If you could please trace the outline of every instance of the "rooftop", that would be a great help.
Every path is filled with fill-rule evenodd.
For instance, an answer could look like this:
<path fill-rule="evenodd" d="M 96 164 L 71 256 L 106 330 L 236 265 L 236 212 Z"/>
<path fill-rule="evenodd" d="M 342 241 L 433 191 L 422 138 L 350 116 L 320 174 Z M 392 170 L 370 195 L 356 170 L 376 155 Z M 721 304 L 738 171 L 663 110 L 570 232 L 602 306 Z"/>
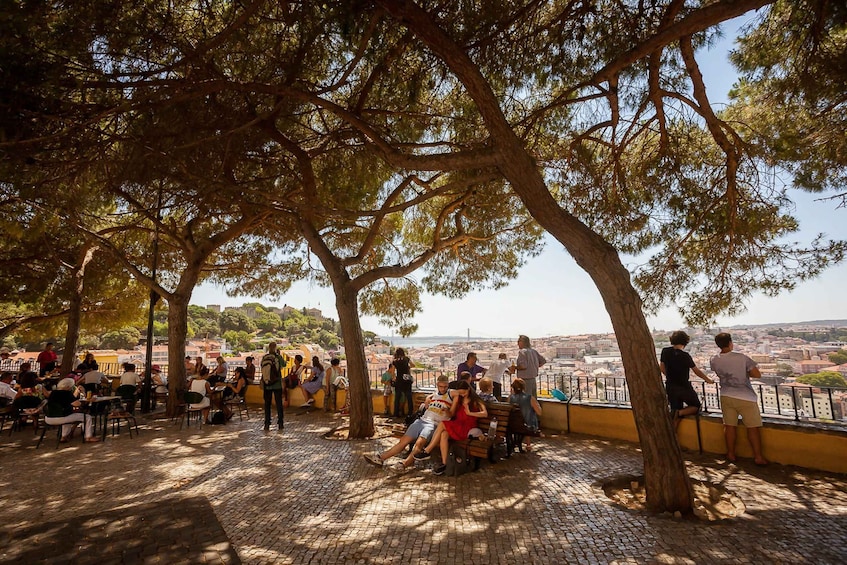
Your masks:
<path fill-rule="evenodd" d="M 847 476 L 778 465 L 761 468 L 745 462 L 733 466 L 714 456 L 685 452 L 691 477 L 721 484 L 742 498 L 747 508 L 745 515 L 727 524 L 637 514 L 610 504 L 597 485 L 599 480 L 618 475 L 641 473 L 641 454 L 634 444 L 579 435 L 562 435 L 536 440 L 536 453 L 521 455 L 457 478 L 435 477 L 426 467 L 400 476 L 364 463 L 362 455 L 390 445 L 391 440 L 327 441 L 321 436 L 340 421 L 318 412 L 299 417 L 288 411 L 284 433 L 264 433 L 256 411 L 248 421 L 180 430 L 167 420 L 142 420 L 141 435 L 130 440 L 126 434 L 95 445 L 75 441 L 54 450 L 55 440 L 37 449 L 30 429 L 3 436 L 0 521 L 4 543 L 0 551 L 1 562 L 109 563 L 113 562 L 322 563 L 669 563 L 837 563 L 847 555 Z"/>

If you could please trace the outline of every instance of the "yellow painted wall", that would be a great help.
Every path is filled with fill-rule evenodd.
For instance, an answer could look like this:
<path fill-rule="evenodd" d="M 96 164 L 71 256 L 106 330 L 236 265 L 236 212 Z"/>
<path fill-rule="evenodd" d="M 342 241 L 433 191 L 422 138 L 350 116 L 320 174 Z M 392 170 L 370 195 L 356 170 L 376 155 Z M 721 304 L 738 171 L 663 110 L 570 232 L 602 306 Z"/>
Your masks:
<path fill-rule="evenodd" d="M 847 474 L 847 431 L 835 430 L 809 426 L 799 426 L 789 422 L 766 421 L 762 431 L 763 455 L 772 462 Z M 621 408 L 567 404 L 556 401 L 539 400 L 542 407 L 541 426 L 546 429 L 563 432 L 568 430 L 568 409 L 570 413 L 569 428 L 571 432 L 635 442 L 639 441 L 631 410 Z M 703 451 L 716 454 L 726 453 L 723 425 L 719 414 L 700 416 L 699 423 Z M 678 435 L 681 446 L 692 451 L 698 450 L 696 418 L 686 416 L 680 424 Z M 738 426 L 736 451 L 739 457 L 752 459 L 752 451 L 746 438 L 746 427 Z"/>

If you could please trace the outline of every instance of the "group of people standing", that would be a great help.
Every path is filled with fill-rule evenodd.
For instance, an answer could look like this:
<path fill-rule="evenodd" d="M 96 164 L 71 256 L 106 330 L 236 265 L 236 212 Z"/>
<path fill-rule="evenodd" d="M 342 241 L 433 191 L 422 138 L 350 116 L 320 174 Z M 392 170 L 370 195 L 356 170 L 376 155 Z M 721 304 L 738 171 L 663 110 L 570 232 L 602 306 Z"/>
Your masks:
<path fill-rule="evenodd" d="M 287 367 L 287 362 L 278 350 L 275 341 L 268 344 L 268 352 L 262 357 L 261 364 L 262 374 L 261 383 L 264 399 L 264 430 L 269 431 L 271 423 L 271 404 L 276 403 L 278 430 L 284 430 L 284 409 L 290 405 L 290 392 L 299 387 L 305 399 L 304 408 L 314 406 L 315 396 L 321 389 L 325 390 L 324 409 L 328 411 L 334 411 L 336 407 L 337 390 L 346 388 L 346 380 L 340 367 L 340 360 L 336 358 L 331 359 L 329 368 L 325 368 L 318 356 L 313 356 L 311 366 L 303 365 L 303 356 L 299 354 L 294 356 L 293 365 L 284 377 L 281 370 Z M 341 411 L 347 410 L 347 402 Z"/>
<path fill-rule="evenodd" d="M 762 454 L 761 429 L 763 425 L 757 397 L 750 380 L 760 378 L 761 374 L 755 362 L 749 357 L 734 350 L 734 344 L 729 333 L 722 332 L 715 335 L 714 342 L 721 351 L 710 359 L 710 367 L 720 379 L 720 400 L 727 451 L 727 460 L 736 461 L 736 445 L 738 421 L 740 417 L 746 429 L 747 437 L 754 455 L 756 465 L 765 465 L 769 463 Z M 708 383 L 715 383 L 695 363 L 692 358 L 684 349 L 691 340 L 684 331 L 675 331 L 670 337 L 671 346 L 663 348 L 660 358 L 660 369 L 666 377 L 666 390 L 674 427 L 678 426 L 682 417 L 699 413 L 701 403 L 689 380 L 690 370 Z"/>
<path fill-rule="evenodd" d="M 472 387 L 476 390 L 477 382 L 484 377 L 489 377 L 493 387 L 493 396 L 498 400 L 503 399 L 503 392 L 509 385 L 509 375 L 522 379 L 526 392 L 537 398 L 537 380 L 539 369 L 548 361 L 532 347 L 530 340 L 527 336 L 521 334 L 518 338 L 518 355 L 511 364 L 507 359 L 506 353 L 499 353 L 498 359 L 487 368 L 478 365 L 478 358 L 475 352 L 469 352 L 466 356 L 466 360 L 458 365 L 456 372 L 457 379 L 461 379 L 466 372 L 469 376 Z M 404 407 L 406 415 L 414 413 L 412 396 L 413 380 L 411 369 L 414 365 L 403 348 L 396 348 L 393 360 L 381 378 L 383 389 L 384 415 L 392 415 L 389 404 L 391 395 L 394 395 L 393 417 L 401 417 Z"/>

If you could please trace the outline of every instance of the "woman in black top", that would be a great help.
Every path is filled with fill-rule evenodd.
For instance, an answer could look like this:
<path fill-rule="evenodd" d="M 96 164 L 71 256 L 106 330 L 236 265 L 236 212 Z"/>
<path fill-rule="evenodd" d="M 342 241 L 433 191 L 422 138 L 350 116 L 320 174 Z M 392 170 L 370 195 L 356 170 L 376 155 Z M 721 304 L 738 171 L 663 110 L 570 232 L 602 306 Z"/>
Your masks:
<path fill-rule="evenodd" d="M 74 381 L 70 378 L 65 378 L 58 383 L 54 390 L 44 392 L 47 396 L 47 403 L 44 410 L 46 423 L 52 425 L 63 425 L 61 442 L 68 442 L 77 424 L 84 421 L 84 429 L 85 441 L 89 443 L 97 442 L 100 440 L 93 436 L 94 428 L 91 416 L 80 412 L 74 412 L 74 408 L 80 406 L 80 402 L 74 394 Z"/>
<path fill-rule="evenodd" d="M 76 371 L 83 373 L 90 371 L 95 371 L 99 370 L 99 365 L 95 359 L 93 354 L 89 352 L 85 356 L 83 361 L 77 366 Z"/>
<path fill-rule="evenodd" d="M 411 368 L 413 364 L 407 356 L 403 348 L 397 348 L 394 355 L 394 365 L 396 369 L 395 383 L 394 413 L 394 417 L 401 417 L 401 394 L 405 399 L 407 406 L 406 415 L 414 413 L 412 394 L 412 383 Z"/>

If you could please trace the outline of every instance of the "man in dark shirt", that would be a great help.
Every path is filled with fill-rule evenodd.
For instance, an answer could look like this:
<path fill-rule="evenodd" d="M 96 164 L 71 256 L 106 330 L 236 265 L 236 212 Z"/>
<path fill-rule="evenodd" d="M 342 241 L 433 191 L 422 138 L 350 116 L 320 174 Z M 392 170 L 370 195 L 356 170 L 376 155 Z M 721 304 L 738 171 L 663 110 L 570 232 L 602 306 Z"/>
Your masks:
<path fill-rule="evenodd" d="M 675 430 L 683 416 L 696 414 L 700 411 L 701 403 L 689 380 L 689 370 L 693 370 L 697 376 L 709 383 L 715 382 L 701 370 L 697 368 L 692 358 L 684 349 L 691 339 L 684 331 L 675 331 L 670 337 L 671 347 L 667 347 L 662 350 L 660 358 L 660 370 L 666 377 L 666 390 Z"/>

